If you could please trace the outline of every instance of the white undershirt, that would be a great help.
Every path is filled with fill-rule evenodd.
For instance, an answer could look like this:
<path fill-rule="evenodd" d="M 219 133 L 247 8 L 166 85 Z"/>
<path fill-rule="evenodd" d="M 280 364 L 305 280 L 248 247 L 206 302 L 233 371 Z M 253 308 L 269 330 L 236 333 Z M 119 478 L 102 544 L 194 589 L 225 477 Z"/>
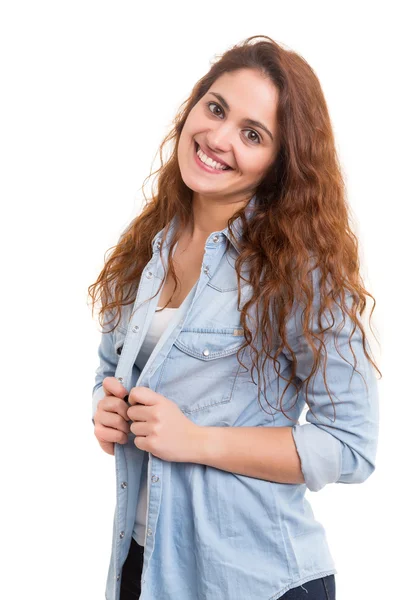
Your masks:
<path fill-rule="evenodd" d="M 178 309 L 180 308 L 164 308 L 161 312 L 158 306 L 154 315 L 135 362 L 141 371 L 142 370 L 161 336 Z M 143 546 L 145 545 L 146 513 L 147 507 L 147 476 L 148 454 L 146 451 L 144 458 L 142 470 L 140 487 L 135 522 L 133 532 L 133 537 L 137 543 Z"/>

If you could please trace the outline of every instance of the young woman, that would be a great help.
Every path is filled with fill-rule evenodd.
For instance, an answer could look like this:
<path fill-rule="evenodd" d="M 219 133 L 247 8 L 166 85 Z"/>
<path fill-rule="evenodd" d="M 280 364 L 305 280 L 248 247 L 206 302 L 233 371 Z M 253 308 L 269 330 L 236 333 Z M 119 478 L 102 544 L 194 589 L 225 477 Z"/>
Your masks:
<path fill-rule="evenodd" d="M 357 240 L 350 227 L 345 190 L 325 99 L 315 73 L 300 55 L 285 49 L 266 36 L 253 36 L 224 53 L 195 87 L 174 121 L 174 128 L 162 143 L 157 193 L 121 235 L 98 278 L 88 289 L 94 303 L 100 295 L 102 333 L 93 396 L 94 433 L 105 453 L 115 454 L 117 492 L 111 557 L 106 587 L 106 599 L 177 600 L 297 600 L 335 600 L 335 569 L 323 526 L 315 519 L 305 489 L 317 491 L 330 483 L 361 483 L 374 472 L 378 432 L 378 393 L 373 361 L 361 319 L 368 295 L 360 274 Z M 162 151 L 165 141 L 172 141 L 172 152 L 164 165 Z M 306 424 L 298 420 L 307 402 Z"/>

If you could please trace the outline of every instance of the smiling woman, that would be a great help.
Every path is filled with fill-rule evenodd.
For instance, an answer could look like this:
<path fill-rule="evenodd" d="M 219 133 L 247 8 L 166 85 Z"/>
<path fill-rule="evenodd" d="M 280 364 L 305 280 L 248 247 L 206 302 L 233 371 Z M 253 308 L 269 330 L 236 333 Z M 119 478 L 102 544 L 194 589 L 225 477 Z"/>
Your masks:
<path fill-rule="evenodd" d="M 160 148 L 161 163 L 156 194 L 122 234 L 95 283 L 89 289 L 92 299 L 101 298 L 99 362 L 93 389 L 93 421 L 97 438 L 104 451 L 115 454 L 117 490 L 111 557 L 106 588 L 106 600 L 172 598 L 220 600 L 245 598 L 335 600 L 335 568 L 322 524 L 316 520 L 305 495 L 306 489 L 317 491 L 331 483 L 361 483 L 375 470 L 378 432 L 378 394 L 373 361 L 361 319 L 368 295 L 360 274 L 357 240 L 350 227 L 346 195 L 327 107 L 317 75 L 303 58 L 265 36 L 253 36 L 225 52 L 195 85 Z M 161 152 L 168 141 L 173 141 L 171 154 L 164 165 Z M 306 424 L 300 425 L 299 417 L 307 404 Z"/>
<path fill-rule="evenodd" d="M 212 193 L 215 200 L 220 196 L 219 203 L 229 203 L 235 210 L 242 205 L 250 189 L 255 189 L 275 160 L 279 149 L 279 141 L 277 119 L 278 91 L 271 79 L 257 69 L 246 68 L 222 73 L 191 110 L 186 120 L 179 139 L 177 154 L 183 181 L 193 192 L 193 205 L 201 205 L 204 201 L 203 195 Z M 205 174 L 224 175 L 216 180 Z"/>

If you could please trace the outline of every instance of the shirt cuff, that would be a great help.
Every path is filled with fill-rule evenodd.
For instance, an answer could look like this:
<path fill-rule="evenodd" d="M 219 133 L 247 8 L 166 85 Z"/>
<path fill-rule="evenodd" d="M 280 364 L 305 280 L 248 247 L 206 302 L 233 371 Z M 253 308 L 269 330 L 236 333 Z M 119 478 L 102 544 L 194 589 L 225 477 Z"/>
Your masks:
<path fill-rule="evenodd" d="M 97 406 L 99 401 L 106 395 L 103 387 L 101 383 L 93 393 L 92 398 L 92 419 L 93 425 L 95 424 L 94 420 L 94 416 L 97 410 Z"/>
<path fill-rule="evenodd" d="M 332 435 L 310 423 L 302 425 L 298 424 L 292 427 L 292 433 L 301 464 L 301 468 L 307 488 L 313 491 L 318 491 L 323 488 L 326 484 L 337 482 L 340 476 L 342 467 L 342 443 Z"/>

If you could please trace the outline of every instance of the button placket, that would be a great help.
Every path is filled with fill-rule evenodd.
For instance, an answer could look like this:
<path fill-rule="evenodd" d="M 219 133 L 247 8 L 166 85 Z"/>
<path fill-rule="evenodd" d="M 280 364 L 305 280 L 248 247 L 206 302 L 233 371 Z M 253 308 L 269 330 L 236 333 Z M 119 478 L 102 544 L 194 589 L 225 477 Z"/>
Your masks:
<path fill-rule="evenodd" d="M 156 521 L 155 517 L 160 506 L 160 498 L 163 487 L 161 483 L 162 466 L 156 458 L 152 456 L 153 460 L 153 465 L 149 465 L 149 469 L 151 486 L 151 501 L 148 507 L 148 518 L 146 538 L 149 537 L 147 541 L 147 547 L 148 553 L 152 550 L 154 545 L 155 533 L 149 525 L 152 524 L 156 529 Z M 223 235 L 219 234 L 211 235 L 208 242 L 208 246 L 203 258 L 202 265 L 202 276 L 199 287 L 197 285 L 197 292 L 207 285 L 210 275 L 215 273 L 217 260 L 219 260 L 225 244 L 225 239 Z M 145 276 L 143 282 L 143 291 L 152 288 L 156 283 L 155 279 L 159 278 L 159 270 L 153 263 L 146 268 Z M 132 340 L 138 341 L 141 336 L 133 336 L 133 333 L 137 333 L 141 332 L 141 327 L 145 325 L 146 321 L 139 316 L 133 320 L 137 321 L 136 326 L 131 322 L 128 324 L 132 337 L 127 339 L 132 342 L 132 346 L 136 347 Z M 159 366 L 160 360 L 155 360 L 155 364 L 150 366 L 147 372 L 150 376 Z M 209 357 L 213 348 L 204 347 L 200 349 L 204 357 Z M 155 239 L 154 250 L 160 250 L 161 244 L 161 240 Z M 127 481 L 120 481 L 120 489 L 124 491 L 127 487 Z M 126 372 L 124 378 L 118 378 L 122 381 L 130 382 L 129 376 Z M 178 324 L 180 328 L 184 325 L 183 317 Z M 126 532 L 121 531 L 118 537 L 123 538 Z M 117 572 L 117 578 L 119 581 L 121 572 Z M 128 476 L 121 473 L 122 477 L 126 479 Z M 141 582 L 144 584 L 146 580 L 144 577 Z M 120 364 L 125 367 L 126 361 Z M 160 258 L 155 256 L 154 262 Z M 129 524 L 120 522 L 125 526 Z M 193 294 L 193 299 L 198 295 Z M 143 313 L 139 310 L 139 315 Z M 160 472 L 160 477 L 156 474 Z M 122 545 L 122 540 L 118 543 Z M 122 493 L 120 497 L 122 502 Z"/>
<path fill-rule="evenodd" d="M 156 510 L 155 505 L 159 506 L 162 487 L 161 482 L 161 477 L 157 474 L 159 471 L 158 461 L 153 457 L 154 462 L 152 474 L 150 470 L 151 496 L 152 500 L 148 509 L 148 519 L 146 536 L 148 549 L 153 548 L 155 533 L 150 525 L 155 526 L 155 514 Z M 211 243 L 204 255 L 202 265 L 202 271 L 203 275 L 201 285 L 205 285 L 209 278 L 211 272 L 214 272 L 214 264 L 221 251 L 221 242 L 222 240 L 220 235 L 212 235 L 209 241 Z M 158 269 L 156 273 L 156 268 L 153 264 L 148 266 L 145 273 L 144 288 L 149 287 L 155 284 L 155 280 L 159 275 Z M 133 338 L 134 333 L 140 334 L 142 327 L 142 322 L 139 316 L 135 320 L 137 324 L 130 322 L 129 327 Z M 150 377 L 155 372 L 159 361 L 155 361 L 157 364 L 150 365 L 147 372 Z M 202 352 L 206 358 L 211 354 L 211 350 L 207 347 L 203 347 Z M 125 489 L 124 482 L 120 481 L 121 491 Z M 185 319 L 181 319 L 178 327 L 182 327 Z M 159 249 L 161 244 L 156 241 L 155 248 Z M 145 584 L 145 578 L 141 581 Z M 141 336 L 137 335 L 135 339 Z M 123 543 L 121 538 L 120 543 Z M 198 285 L 197 290 L 200 289 Z"/>

